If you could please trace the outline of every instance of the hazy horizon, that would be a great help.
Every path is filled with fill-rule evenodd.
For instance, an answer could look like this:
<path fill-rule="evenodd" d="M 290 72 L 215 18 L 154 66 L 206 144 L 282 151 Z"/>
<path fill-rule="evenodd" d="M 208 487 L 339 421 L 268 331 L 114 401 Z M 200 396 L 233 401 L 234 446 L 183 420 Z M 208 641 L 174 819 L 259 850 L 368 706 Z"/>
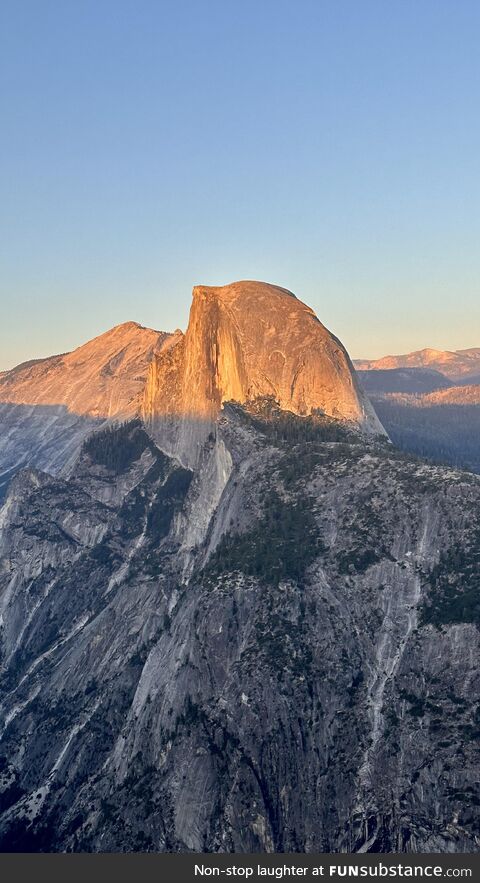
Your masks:
<path fill-rule="evenodd" d="M 240 7 L 220 2 L 108 0 L 78 4 L 7 0 L 0 9 L 0 110 L 3 118 L 0 146 L 0 226 L 2 253 L 0 276 L 0 369 L 75 347 L 115 325 L 131 319 L 164 330 L 187 326 L 191 287 L 198 281 L 215 285 L 247 278 L 279 283 L 311 306 L 322 322 L 340 338 L 353 358 L 374 358 L 426 348 L 457 350 L 480 345 L 480 121 L 479 4 L 473 2 L 364 0 L 245 1 Z"/>
<path fill-rule="evenodd" d="M 59 335 L 51 337 L 58 341 L 59 346 L 48 352 L 43 351 L 40 344 L 38 350 L 30 350 L 24 353 L 24 358 L 20 358 L 10 364 L 0 363 L 0 372 L 8 371 L 27 361 L 47 358 L 58 355 L 63 355 L 76 349 L 89 341 L 107 332 L 116 326 L 132 322 L 150 329 L 162 332 L 172 333 L 179 329 L 185 333 L 188 323 L 188 309 L 184 321 L 173 327 L 165 327 L 160 324 L 148 324 L 137 317 L 130 316 L 107 327 L 100 327 L 89 336 L 83 339 L 69 329 L 65 339 L 73 342 L 68 346 L 63 346 Z M 366 354 L 352 352 L 344 338 L 339 330 L 327 326 L 329 331 L 339 338 L 346 348 L 352 361 L 365 360 L 373 360 L 388 356 L 399 356 L 425 349 L 455 352 L 480 347 L 480 341 L 470 345 L 454 347 L 444 346 L 433 346 L 428 343 L 402 351 L 388 352 L 378 345 Z M 1 338 L 6 331 L 8 335 L 8 328 L 4 328 L 0 333 Z M 325 324 L 320 316 L 317 317 Z"/>

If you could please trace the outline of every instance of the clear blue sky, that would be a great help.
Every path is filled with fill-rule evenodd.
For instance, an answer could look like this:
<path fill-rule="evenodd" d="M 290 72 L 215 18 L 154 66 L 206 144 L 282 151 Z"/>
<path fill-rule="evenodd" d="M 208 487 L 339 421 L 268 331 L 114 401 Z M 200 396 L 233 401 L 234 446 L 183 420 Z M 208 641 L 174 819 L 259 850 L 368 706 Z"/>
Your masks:
<path fill-rule="evenodd" d="M 406 351 L 426 346 L 454 349 L 480 344 L 480 2 L 474 0 L 160 0 L 0 0 L 0 369 L 28 358 L 65 350 L 129 318 L 165 330 L 186 326 L 193 283 L 221 284 L 245 277 L 284 284 L 316 309 L 320 319 L 343 340 L 354 357 Z"/>

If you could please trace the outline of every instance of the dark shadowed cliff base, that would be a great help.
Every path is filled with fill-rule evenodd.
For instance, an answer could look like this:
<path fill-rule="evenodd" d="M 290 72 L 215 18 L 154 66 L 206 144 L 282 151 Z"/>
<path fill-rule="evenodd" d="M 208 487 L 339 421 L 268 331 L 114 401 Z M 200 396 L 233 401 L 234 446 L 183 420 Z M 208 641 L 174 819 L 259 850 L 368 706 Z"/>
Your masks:
<path fill-rule="evenodd" d="M 8 598 L 2 627 L 2 849 L 23 851 L 373 851 L 477 851 L 479 728 L 477 677 L 480 611 L 475 584 L 480 548 L 476 519 L 480 492 L 477 478 L 408 460 L 388 445 L 321 417 L 307 421 L 274 411 L 271 418 L 229 406 L 220 420 L 203 467 L 218 475 L 212 464 L 231 452 L 230 473 L 203 540 L 197 534 L 195 512 L 208 506 L 203 480 L 159 452 L 139 424 L 95 437 L 86 447 L 68 482 L 31 471 L 15 478 L 2 514 L 2 599 Z"/>
<path fill-rule="evenodd" d="M 319 853 L 354 852 L 477 852 L 478 848 L 480 735 L 479 652 L 480 478 L 403 455 L 390 443 L 354 373 L 345 349 L 304 304 L 276 286 L 247 282 L 221 288 L 196 287 L 188 332 L 163 335 L 128 322 L 70 354 L 3 374 L 0 453 L 6 497 L 0 512 L 0 844 L 2 851 Z"/>

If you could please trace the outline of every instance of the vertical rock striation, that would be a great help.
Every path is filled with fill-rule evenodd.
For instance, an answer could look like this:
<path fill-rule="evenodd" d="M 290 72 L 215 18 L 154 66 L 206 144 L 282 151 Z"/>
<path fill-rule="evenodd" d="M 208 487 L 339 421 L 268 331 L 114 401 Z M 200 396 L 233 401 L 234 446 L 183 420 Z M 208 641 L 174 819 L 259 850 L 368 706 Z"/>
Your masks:
<path fill-rule="evenodd" d="M 220 287 L 195 286 L 187 333 L 173 340 L 169 347 L 156 355 L 151 365 L 144 403 L 144 417 L 161 444 L 190 465 L 198 464 L 204 442 L 212 430 L 223 403 L 231 400 L 244 403 L 266 396 L 273 397 L 282 409 L 304 416 L 319 410 L 330 416 L 355 423 L 368 433 L 378 433 L 383 431 L 372 407 L 361 389 L 345 348 L 319 321 L 312 310 L 285 289 L 261 282 L 243 281 Z"/>
<path fill-rule="evenodd" d="M 70 469 L 60 477 L 29 467 L 15 476 L 0 514 L 0 846 L 5 851 L 478 852 L 480 733 L 478 569 L 480 482 L 477 476 L 412 460 L 388 444 L 356 380 L 344 348 L 292 294 L 275 286 L 245 282 L 221 288 L 196 287 L 188 330 L 167 337 L 126 325 L 58 362 L 25 367 L 0 379 L 13 407 L 28 404 L 32 411 L 23 426 L 26 446 L 38 443 L 35 415 L 50 400 L 87 421 L 81 432 L 118 417 L 84 440 Z M 59 413 L 48 444 L 64 457 L 66 426 Z"/>

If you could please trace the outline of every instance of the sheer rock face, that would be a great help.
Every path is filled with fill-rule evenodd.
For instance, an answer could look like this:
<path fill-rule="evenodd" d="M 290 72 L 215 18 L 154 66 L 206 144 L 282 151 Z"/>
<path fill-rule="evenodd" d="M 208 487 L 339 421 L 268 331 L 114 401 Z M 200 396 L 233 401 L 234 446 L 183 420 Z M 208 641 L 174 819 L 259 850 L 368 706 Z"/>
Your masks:
<path fill-rule="evenodd" d="M 246 281 L 220 287 L 196 286 L 193 291 L 193 301 L 187 333 L 176 338 L 175 345 L 157 355 L 151 367 L 145 398 L 144 415 L 162 443 L 187 462 L 194 464 L 198 461 L 203 442 L 211 431 L 223 403 L 230 400 L 245 403 L 261 396 L 272 396 L 282 408 L 298 415 L 307 415 L 318 409 L 331 416 L 357 423 L 367 432 L 383 432 L 368 400 L 359 387 L 351 362 L 342 344 L 318 320 L 312 310 L 285 289 L 265 283 Z"/>
<path fill-rule="evenodd" d="M 328 332 L 309 308 L 284 289 L 263 283 L 241 282 L 219 288 L 195 287 L 188 331 L 166 334 L 130 322 L 118 326 L 68 354 L 30 362 L 0 375 L 0 500 L 12 476 L 22 467 L 33 466 L 57 474 L 70 469 L 87 434 L 106 421 L 129 419 L 142 414 L 161 448 L 190 467 L 197 467 L 208 454 L 205 448 L 224 401 L 246 402 L 260 396 L 273 396 L 283 408 L 304 416 L 319 408 L 332 416 L 355 422 L 368 432 L 383 431 L 370 404 L 359 387 L 347 353 L 339 341 Z"/>
<path fill-rule="evenodd" d="M 478 598 L 480 480 L 475 476 L 410 460 L 374 433 L 378 427 L 355 384 L 346 352 L 305 306 L 284 290 L 248 282 L 220 289 L 196 288 L 188 332 L 167 337 L 143 330 L 116 330 L 68 357 L 25 366 L 0 378 L 10 409 L 27 409 L 24 425 L 3 424 L 2 446 L 23 439 L 25 457 L 42 456 L 52 470 L 88 429 L 109 417 L 135 415 L 141 404 L 163 452 L 138 420 L 89 437 L 68 476 L 56 477 L 29 467 L 16 475 L 0 513 L 0 847 L 2 851 L 478 852 L 480 733 L 480 616 Z M 266 413 L 221 402 L 253 399 L 271 394 L 285 411 Z M 293 416 L 318 408 L 343 418 L 307 421 Z M 373 432 L 352 432 L 347 419 Z M 52 420 L 42 424 L 44 409 L 52 408 Z M 183 465 L 164 451 L 183 453 Z"/>
<path fill-rule="evenodd" d="M 218 501 L 212 503 L 213 480 L 205 466 L 194 475 L 157 450 L 138 422 L 111 433 L 107 447 L 98 436 L 88 441 L 68 481 L 27 469 L 14 479 L 0 517 L 0 847 L 1 851 L 390 852 L 477 852 L 480 745 L 480 620 L 475 581 L 480 553 L 476 516 L 480 502 L 480 480 L 464 473 L 411 461 L 378 439 L 336 427 L 319 428 L 319 437 L 293 444 L 266 425 L 255 427 L 238 406 L 223 410 L 212 451 L 222 445 L 231 452 L 230 475 Z"/>

